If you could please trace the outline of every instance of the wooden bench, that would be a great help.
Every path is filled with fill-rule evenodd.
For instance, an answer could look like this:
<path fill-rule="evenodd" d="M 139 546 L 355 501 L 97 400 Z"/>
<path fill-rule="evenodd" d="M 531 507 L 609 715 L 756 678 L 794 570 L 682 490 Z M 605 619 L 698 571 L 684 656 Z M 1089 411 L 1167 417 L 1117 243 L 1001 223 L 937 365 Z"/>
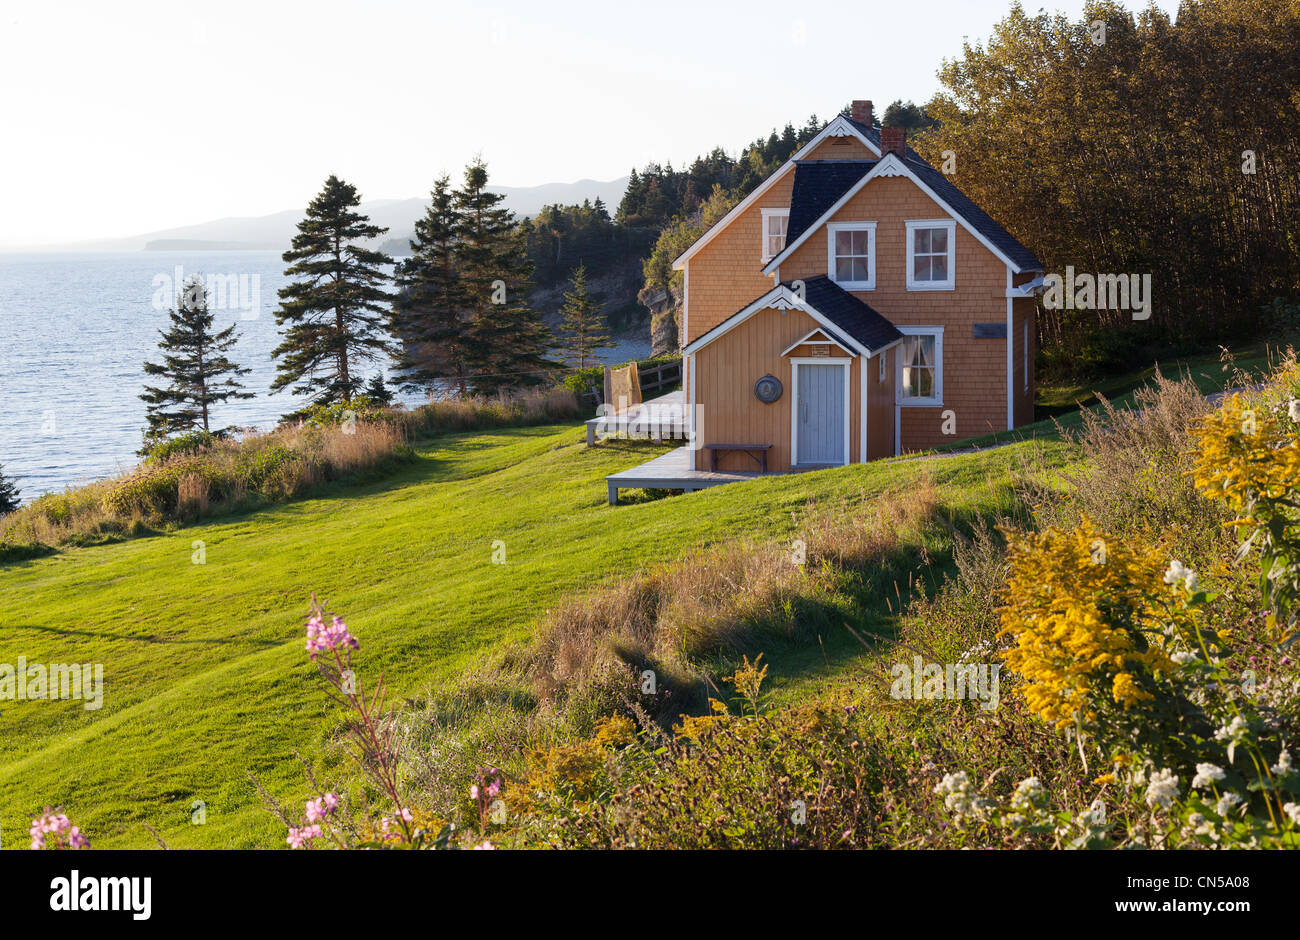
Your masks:
<path fill-rule="evenodd" d="M 760 472 L 767 473 L 767 452 L 774 446 L 770 444 L 711 444 L 703 445 L 709 454 L 711 472 L 717 472 L 718 452 L 743 452 L 747 454 L 759 464 Z"/>

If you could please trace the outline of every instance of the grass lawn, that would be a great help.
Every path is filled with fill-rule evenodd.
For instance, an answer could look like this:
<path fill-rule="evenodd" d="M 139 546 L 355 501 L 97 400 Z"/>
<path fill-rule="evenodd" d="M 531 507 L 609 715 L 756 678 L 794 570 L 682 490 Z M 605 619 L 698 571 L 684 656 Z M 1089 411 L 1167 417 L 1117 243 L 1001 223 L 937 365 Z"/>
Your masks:
<path fill-rule="evenodd" d="M 385 672 L 394 697 L 413 696 L 510 644 L 527 641 L 545 609 L 564 595 L 709 542 L 745 536 L 789 538 L 796 514 L 807 501 L 861 496 L 906 487 L 926 462 L 892 462 L 782 477 L 617 507 L 607 507 L 603 475 L 632 466 L 665 449 L 648 444 L 612 443 L 588 450 L 580 426 L 519 428 L 443 437 L 417 445 L 418 460 L 385 482 L 327 488 L 311 499 L 218 519 L 159 536 L 66 551 L 0 568 L 1 663 L 103 663 L 105 692 L 102 710 L 86 711 L 78 701 L 0 701 L 0 825 L 7 848 L 22 844 L 29 814 L 58 803 L 100 847 L 149 847 L 148 823 L 174 847 L 283 846 L 283 828 L 263 807 L 247 776 L 253 772 L 274 795 L 300 807 L 307 788 L 293 751 L 317 763 L 338 723 L 303 648 L 305 614 L 313 591 L 346 619 L 363 644 L 357 662 L 362 678 Z M 934 462 L 945 504 L 956 513 L 994 512 L 1008 504 L 1007 476 L 1027 444 Z M 779 652 L 774 685 L 790 694 L 857 642 L 842 636 L 819 649 Z M 206 803 L 206 825 L 189 825 L 191 804 Z M 192 563 L 194 539 L 204 542 L 205 564 Z M 504 543 L 506 564 L 491 561 L 497 541 Z"/>

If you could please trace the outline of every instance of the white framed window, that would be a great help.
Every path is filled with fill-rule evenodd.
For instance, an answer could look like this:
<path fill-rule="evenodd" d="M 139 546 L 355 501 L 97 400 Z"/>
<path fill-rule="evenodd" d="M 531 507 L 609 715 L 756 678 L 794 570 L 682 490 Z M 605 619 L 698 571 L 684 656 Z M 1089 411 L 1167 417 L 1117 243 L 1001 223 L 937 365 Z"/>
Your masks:
<path fill-rule="evenodd" d="M 942 405 L 943 371 L 943 327 L 922 327 L 900 326 L 899 330 L 905 335 L 899 346 L 896 393 L 896 402 L 903 406 L 930 407 Z"/>
<path fill-rule="evenodd" d="M 888 350 L 878 353 L 878 383 L 882 383 L 886 381 L 887 377 L 887 372 Z"/>
<path fill-rule="evenodd" d="M 955 220 L 942 220 L 919 220 L 906 222 L 907 248 L 906 253 L 907 275 L 907 290 L 955 290 Z"/>
<path fill-rule="evenodd" d="M 828 223 L 828 278 L 848 290 L 873 290 L 875 286 L 875 222 Z"/>
<path fill-rule="evenodd" d="M 789 209 L 779 208 L 762 208 L 761 212 L 762 220 L 762 261 L 766 262 L 780 253 L 784 249 L 788 227 Z"/>

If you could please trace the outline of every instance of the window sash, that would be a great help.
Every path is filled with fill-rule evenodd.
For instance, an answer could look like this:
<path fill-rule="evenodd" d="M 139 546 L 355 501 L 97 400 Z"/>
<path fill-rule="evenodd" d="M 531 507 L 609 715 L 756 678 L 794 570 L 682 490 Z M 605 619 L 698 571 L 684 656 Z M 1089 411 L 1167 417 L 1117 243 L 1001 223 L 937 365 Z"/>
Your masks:
<path fill-rule="evenodd" d="M 901 378 L 899 394 L 901 400 L 924 400 L 937 398 L 938 369 L 939 365 L 937 361 L 938 341 L 937 334 L 912 334 L 904 337 L 900 347 Z"/>

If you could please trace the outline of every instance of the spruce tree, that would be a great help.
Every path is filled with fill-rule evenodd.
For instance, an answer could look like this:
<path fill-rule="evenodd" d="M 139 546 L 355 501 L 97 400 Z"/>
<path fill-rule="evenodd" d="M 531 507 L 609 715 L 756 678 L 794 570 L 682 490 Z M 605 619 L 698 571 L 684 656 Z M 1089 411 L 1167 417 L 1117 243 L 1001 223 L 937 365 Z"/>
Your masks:
<path fill-rule="evenodd" d="M 20 493 L 13 483 L 3 475 L 3 465 L 0 465 L 0 516 L 17 509 L 20 503 Z"/>
<path fill-rule="evenodd" d="M 146 404 L 146 444 L 158 442 L 173 434 L 193 430 L 211 431 L 210 406 L 233 399 L 247 399 L 255 396 L 241 390 L 244 386 L 235 378 L 251 371 L 235 364 L 226 355 L 237 341 L 234 324 L 216 333 L 212 332 L 213 315 L 208 306 L 206 290 L 201 274 L 186 278 L 170 316 L 170 329 L 159 332 L 161 339 L 158 345 L 163 354 L 161 363 L 144 362 L 143 369 L 147 375 L 163 377 L 167 384 L 146 387 L 140 397 Z"/>
<path fill-rule="evenodd" d="M 469 385 L 476 392 L 493 392 L 504 388 L 538 383 L 556 365 L 545 358 L 552 338 L 537 312 L 528 305 L 526 295 L 533 266 L 527 256 L 523 232 L 510 211 L 499 205 L 505 197 L 487 190 L 487 166 L 479 159 L 467 166 L 464 185 L 453 196 L 458 219 L 456 255 L 463 294 L 464 314 L 461 330 L 461 345 L 471 377 Z"/>
<path fill-rule="evenodd" d="M 571 278 L 571 290 L 564 295 L 564 301 L 560 309 L 562 337 L 562 348 L 567 363 L 581 369 L 585 368 L 594 361 L 594 350 L 615 346 L 614 342 L 604 330 L 605 325 L 600 312 L 600 304 L 590 293 L 587 286 L 585 264 L 579 264 Z"/>
<path fill-rule="evenodd" d="M 391 298 L 383 287 L 391 278 L 384 269 L 393 259 L 360 243 L 383 235 L 388 229 L 371 224 L 368 217 L 354 210 L 361 203 L 356 188 L 331 174 L 319 195 L 313 199 L 283 260 L 290 263 L 285 275 L 300 277 L 279 291 L 280 307 L 276 312 L 277 325 L 287 328 L 272 355 L 277 361 L 277 375 L 271 386 L 273 393 L 291 386 L 294 394 L 311 396 L 312 403 L 323 404 L 353 398 L 364 384 L 359 367 L 363 361 L 378 359 L 390 349 L 384 330 L 384 319 Z"/>
<path fill-rule="evenodd" d="M 410 243 L 412 255 L 397 271 L 397 292 L 393 300 L 390 327 L 399 344 L 396 359 L 395 381 L 406 391 L 433 391 L 440 379 L 453 381 L 464 396 L 468 389 L 468 364 L 462 342 L 463 291 L 455 249 L 458 219 L 449 177 L 443 176 L 436 181 L 424 217 L 415 222 L 415 240 Z"/>

